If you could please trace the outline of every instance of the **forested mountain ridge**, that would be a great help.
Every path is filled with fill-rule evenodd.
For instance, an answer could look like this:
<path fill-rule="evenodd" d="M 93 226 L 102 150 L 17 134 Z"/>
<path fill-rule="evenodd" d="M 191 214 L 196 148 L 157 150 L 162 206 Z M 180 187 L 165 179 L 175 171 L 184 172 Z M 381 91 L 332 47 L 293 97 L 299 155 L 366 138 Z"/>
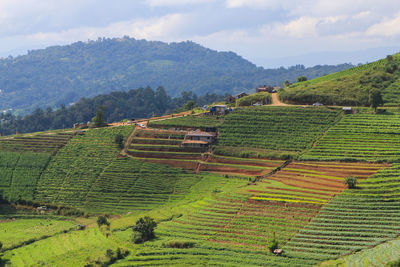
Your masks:
<path fill-rule="evenodd" d="M 200 96 L 208 92 L 217 94 L 234 93 L 241 91 L 251 91 L 257 86 L 263 84 L 282 84 L 285 80 L 294 81 L 298 76 L 303 75 L 312 78 L 349 68 L 351 64 L 344 64 L 336 66 L 316 66 L 308 69 L 301 65 L 288 68 L 266 69 L 255 65 L 232 52 L 218 52 L 201 46 L 193 42 L 167 43 L 155 41 L 138 40 L 131 38 L 126 37 L 112 39 L 100 38 L 96 41 L 78 42 L 64 46 L 55 46 L 44 49 L 28 51 L 27 55 L 0 59 L 0 110 L 12 109 L 22 114 L 32 111 L 37 107 L 58 107 L 62 104 L 68 105 L 83 97 L 90 97 L 113 91 L 125 91 L 135 88 L 150 86 L 154 88 L 164 86 L 168 94 L 176 97 L 183 91 L 192 91 Z"/>

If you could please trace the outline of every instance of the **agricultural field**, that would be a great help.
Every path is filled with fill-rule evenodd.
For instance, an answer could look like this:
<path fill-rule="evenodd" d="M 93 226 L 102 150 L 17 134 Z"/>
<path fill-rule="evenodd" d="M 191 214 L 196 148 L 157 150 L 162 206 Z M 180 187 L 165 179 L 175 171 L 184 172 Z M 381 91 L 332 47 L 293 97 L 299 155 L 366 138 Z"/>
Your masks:
<path fill-rule="evenodd" d="M 121 134 L 126 138 L 133 131 L 133 126 L 122 126 L 118 127 L 93 129 L 86 131 L 84 135 L 79 135 L 74 138 L 55 155 L 50 161 L 45 171 L 38 182 L 37 189 L 35 195 L 35 200 L 46 203 L 54 203 L 77 207 L 83 207 L 91 188 L 105 168 L 114 160 L 119 152 L 119 148 L 114 142 L 115 135 Z"/>
<path fill-rule="evenodd" d="M 148 124 L 149 127 L 156 128 L 183 128 L 181 129 L 194 128 L 192 129 L 200 128 L 204 129 L 208 127 L 216 127 L 222 124 L 224 120 L 224 116 L 218 116 L 201 114 L 199 115 L 190 115 L 176 118 L 161 120 L 150 121 Z"/>
<path fill-rule="evenodd" d="M 37 240 L 43 239 L 53 235 L 59 233 L 70 230 L 75 228 L 75 223 L 69 220 L 62 219 L 36 218 L 30 219 L 24 219 L 12 220 L 6 221 L 1 223 L 0 234 L 0 239 L 3 244 L 3 250 L 9 250 Z"/>
<path fill-rule="evenodd" d="M 313 142 L 317 139 L 337 121 L 339 120 L 341 114 L 340 109 L 291 107 L 251 107 L 236 109 L 225 117 L 224 123 L 220 127 L 217 146 L 242 147 L 244 151 L 246 147 L 267 149 L 274 150 L 299 151 L 312 146 Z"/>
<path fill-rule="evenodd" d="M 11 137 L 4 137 L 0 138 L 0 197 L 11 202 L 22 200 L 32 201 L 34 198 L 34 194 L 38 180 L 48 163 L 52 154 L 56 153 L 58 149 L 68 143 L 74 134 L 65 132 L 58 132 L 49 134 L 41 133 L 20 135 L 16 135 Z"/>
<path fill-rule="evenodd" d="M 325 160 L 356 161 L 366 161 L 370 162 L 383 161 L 398 161 L 400 158 L 400 113 L 393 113 L 391 114 L 353 114 L 345 115 L 343 119 L 333 127 L 331 127 L 321 139 L 317 141 L 316 145 L 306 152 L 299 158 L 302 160 Z"/>
<path fill-rule="evenodd" d="M 109 166 L 107 166 L 97 179 L 88 193 L 85 202 L 85 209 L 94 212 L 99 212 L 120 213 L 130 211 L 147 211 L 158 207 L 164 204 L 182 199 L 189 191 L 191 187 L 197 183 L 201 178 L 192 173 L 188 173 L 182 169 L 169 167 L 164 165 L 150 163 L 128 158 L 122 158 L 113 161 Z"/>
<path fill-rule="evenodd" d="M 382 169 L 368 179 L 360 181 L 356 189 L 349 189 L 336 196 L 322 208 L 318 215 L 293 238 L 288 242 L 284 248 L 287 256 L 300 258 L 313 259 L 317 262 L 331 259 L 335 259 L 346 254 L 368 248 L 393 239 L 400 235 L 400 182 L 398 178 L 400 175 L 400 165 L 394 165 L 393 167 Z"/>
<path fill-rule="evenodd" d="M 296 161 L 291 163 L 280 171 L 262 180 L 256 185 L 249 187 L 248 191 L 252 194 L 251 199 L 269 201 L 281 201 L 293 203 L 306 203 L 318 205 L 326 205 L 333 197 L 341 192 L 345 189 L 344 181 L 346 177 L 355 176 L 360 180 L 364 180 L 374 174 L 386 165 L 375 164 L 375 165 L 355 163 L 323 162 L 300 162 Z"/>

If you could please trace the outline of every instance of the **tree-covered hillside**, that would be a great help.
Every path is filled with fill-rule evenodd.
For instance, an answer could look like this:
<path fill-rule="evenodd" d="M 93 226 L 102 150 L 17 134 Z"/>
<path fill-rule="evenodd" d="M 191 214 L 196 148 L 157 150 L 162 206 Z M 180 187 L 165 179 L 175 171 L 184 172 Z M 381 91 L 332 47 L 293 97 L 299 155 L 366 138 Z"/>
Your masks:
<path fill-rule="evenodd" d="M 69 107 L 62 106 L 54 112 L 50 106 L 45 109 L 37 108 L 30 114 L 23 116 L 16 116 L 10 113 L 0 113 L 0 134 L 5 135 L 13 134 L 17 132 L 22 133 L 68 128 L 77 123 L 91 121 L 100 107 L 104 113 L 104 118 L 106 122 L 114 122 L 133 118 L 138 119 L 151 117 L 155 115 L 159 116 L 166 113 L 170 113 L 179 108 L 185 110 L 185 103 L 191 103 L 196 106 L 200 106 L 225 99 L 223 95 L 209 94 L 198 96 L 190 92 L 182 92 L 180 97 L 171 98 L 166 92 L 163 87 L 158 87 L 155 91 L 148 86 L 147 88 L 132 89 L 128 91 L 115 91 L 108 94 L 104 94 L 91 98 L 83 98 L 73 105 Z"/>
<path fill-rule="evenodd" d="M 390 55 L 384 59 L 368 64 L 360 66 L 307 81 L 300 82 L 292 85 L 280 93 L 280 98 L 285 101 L 296 103 L 309 104 L 316 102 L 320 102 L 325 104 L 350 105 L 358 105 L 369 106 L 372 92 L 379 91 L 385 105 L 398 105 L 400 101 L 400 54 L 396 54 L 392 56 Z"/>
<path fill-rule="evenodd" d="M 149 86 L 155 88 L 161 85 L 173 96 L 177 96 L 183 91 L 191 91 L 200 95 L 210 92 L 220 94 L 239 92 L 243 90 L 250 91 L 260 84 L 282 84 L 285 80 L 294 81 L 298 76 L 303 75 L 312 78 L 349 68 L 349 64 L 334 66 L 317 66 L 309 69 L 301 65 L 288 68 L 271 69 L 267 70 L 255 65 L 232 52 L 218 52 L 201 46 L 192 42 L 173 43 L 169 44 L 161 42 L 140 40 L 125 37 L 120 39 L 110 39 L 100 38 L 96 41 L 80 42 L 65 46 L 55 46 L 40 50 L 28 51 L 27 55 L 0 59 L 0 110 L 11 109 L 21 113 L 32 111 L 37 107 L 67 105 L 83 97 L 92 97 L 98 94 Z"/>

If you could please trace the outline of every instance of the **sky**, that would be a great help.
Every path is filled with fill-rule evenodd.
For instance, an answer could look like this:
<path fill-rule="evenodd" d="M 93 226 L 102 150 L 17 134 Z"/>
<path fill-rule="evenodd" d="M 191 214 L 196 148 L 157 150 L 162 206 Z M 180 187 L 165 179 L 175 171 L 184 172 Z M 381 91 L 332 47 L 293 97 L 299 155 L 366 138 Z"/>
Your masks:
<path fill-rule="evenodd" d="M 0 0 L 0 57 L 15 56 L 25 54 L 29 50 L 43 48 L 54 45 L 64 45 L 79 41 L 95 40 L 99 37 L 117 37 L 128 36 L 138 39 L 156 40 L 168 42 L 176 42 L 190 40 L 209 48 L 221 51 L 232 51 L 256 64 L 267 68 L 300 64 L 310 66 L 319 64 L 366 63 L 400 51 L 400 0 L 213 0 L 42 0 Z"/>

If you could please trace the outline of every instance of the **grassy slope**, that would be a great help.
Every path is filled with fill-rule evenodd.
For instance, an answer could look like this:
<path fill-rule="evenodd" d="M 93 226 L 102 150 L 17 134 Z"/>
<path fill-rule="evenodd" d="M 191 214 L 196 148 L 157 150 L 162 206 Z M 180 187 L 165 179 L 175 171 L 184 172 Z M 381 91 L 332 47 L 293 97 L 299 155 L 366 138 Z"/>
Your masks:
<path fill-rule="evenodd" d="M 280 93 L 280 98 L 285 101 L 305 104 L 306 103 L 310 104 L 318 101 L 325 104 L 352 105 L 368 105 L 368 91 L 372 88 L 379 88 L 382 92 L 384 102 L 388 105 L 397 105 L 400 100 L 400 91 L 398 90 L 400 83 L 400 71 L 398 70 L 392 74 L 387 72 L 385 68 L 388 59 L 383 59 L 375 62 L 350 69 L 327 75 L 308 81 L 294 84 Z M 393 62 L 398 65 L 400 61 L 400 54 L 393 55 Z"/>

